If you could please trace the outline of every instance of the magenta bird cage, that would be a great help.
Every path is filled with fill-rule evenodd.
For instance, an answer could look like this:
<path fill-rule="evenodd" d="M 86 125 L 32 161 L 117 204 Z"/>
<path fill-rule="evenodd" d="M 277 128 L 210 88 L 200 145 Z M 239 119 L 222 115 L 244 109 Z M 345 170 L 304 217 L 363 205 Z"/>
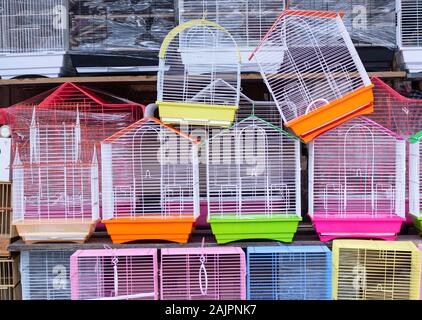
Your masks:
<path fill-rule="evenodd" d="M 157 249 L 114 249 L 109 248 L 97 250 L 77 250 L 70 258 L 70 268 L 71 296 L 72 300 L 157 300 L 159 295 L 158 292 L 158 274 Z"/>
<path fill-rule="evenodd" d="M 161 250 L 160 289 L 162 300 L 242 300 L 246 299 L 246 264 L 245 255 L 242 249 L 238 247 L 202 247 L 200 248 L 174 248 Z"/>
<path fill-rule="evenodd" d="M 309 147 L 309 214 L 322 241 L 327 241 L 337 238 L 378 238 L 388 240 L 394 240 L 399 232 L 405 216 L 405 140 L 395 134 L 389 130 L 365 117 L 359 117 L 349 121 L 317 138 Z"/>

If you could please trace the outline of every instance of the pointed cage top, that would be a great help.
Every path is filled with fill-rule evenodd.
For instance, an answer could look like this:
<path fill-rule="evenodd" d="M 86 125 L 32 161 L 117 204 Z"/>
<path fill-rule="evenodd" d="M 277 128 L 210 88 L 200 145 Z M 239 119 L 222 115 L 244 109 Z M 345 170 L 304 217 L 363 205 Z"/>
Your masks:
<path fill-rule="evenodd" d="M 220 25 L 216 23 L 202 19 L 198 19 L 192 20 L 179 25 L 170 31 L 165 38 L 162 43 L 159 54 L 159 59 L 165 59 L 165 57 L 171 42 L 178 34 L 187 29 L 200 25 L 212 27 L 217 29 L 227 34 L 233 42 L 233 47 L 236 51 L 236 55 L 239 63 L 241 63 L 241 55 L 240 50 L 235 40 L 228 30 Z"/>

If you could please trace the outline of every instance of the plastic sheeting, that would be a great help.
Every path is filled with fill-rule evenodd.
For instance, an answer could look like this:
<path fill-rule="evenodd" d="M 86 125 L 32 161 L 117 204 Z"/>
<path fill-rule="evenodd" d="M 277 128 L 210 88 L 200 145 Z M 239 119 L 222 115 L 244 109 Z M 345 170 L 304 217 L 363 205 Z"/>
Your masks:
<path fill-rule="evenodd" d="M 175 23 L 174 0 L 70 0 L 70 19 L 71 31 L 70 35 L 71 49 L 73 52 L 94 53 L 115 53 L 136 54 L 142 51 L 158 51 L 162 41 L 169 31 L 175 27 Z"/>
<path fill-rule="evenodd" d="M 343 11 L 345 14 L 343 20 L 350 34 L 353 41 L 358 45 L 363 45 L 367 44 L 388 47 L 392 48 L 396 46 L 396 27 L 395 4 L 395 0 L 303 0 L 289 0 L 289 9 L 325 10 L 338 12 Z"/>

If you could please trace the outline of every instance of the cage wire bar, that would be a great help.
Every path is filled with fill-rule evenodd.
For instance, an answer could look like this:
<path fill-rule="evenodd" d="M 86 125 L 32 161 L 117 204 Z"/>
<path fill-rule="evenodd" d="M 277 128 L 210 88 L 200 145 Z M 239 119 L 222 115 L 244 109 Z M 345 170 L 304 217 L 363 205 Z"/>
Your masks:
<path fill-rule="evenodd" d="M 158 272 L 157 249 L 115 249 L 108 248 L 100 250 L 79 250 L 72 255 L 70 259 L 71 281 L 71 294 L 72 300 L 145 300 L 158 299 Z"/>
<path fill-rule="evenodd" d="M 0 17 L 0 29 L 1 33 L 0 42 L 0 74 L 3 79 L 8 79 L 24 75 L 36 75 L 53 77 L 57 77 L 64 69 L 64 56 L 68 48 L 69 39 L 68 34 L 68 0 L 1 0 L 0 3 L 1 12 Z"/>
<path fill-rule="evenodd" d="M 274 246 L 270 247 L 247 247 L 247 296 L 248 300 L 331 300 L 332 294 L 332 288 L 331 284 L 332 280 L 332 257 L 331 252 L 326 246 Z"/>
<path fill-rule="evenodd" d="M 335 240 L 333 243 L 333 298 L 336 300 L 418 300 L 420 295 L 420 252 L 413 242 L 405 241 L 396 242 L 388 241 L 350 240 Z"/>
<path fill-rule="evenodd" d="M 205 20 L 191 20 L 173 29 L 164 40 L 159 53 L 160 62 L 157 83 L 157 103 L 161 120 L 165 123 L 176 123 L 221 126 L 229 127 L 232 123 L 239 103 L 240 87 L 240 65 L 241 59 L 239 49 L 231 34 L 225 29 L 219 25 Z M 229 88 L 230 86 L 236 89 L 234 91 Z"/>
<path fill-rule="evenodd" d="M 405 141 L 391 131 L 364 117 L 359 117 L 349 121 L 322 135 L 313 141 L 309 147 L 309 214 L 313 222 L 314 226 L 322 241 L 327 241 L 337 238 L 379 238 L 387 240 L 395 239 L 405 218 Z"/>
<path fill-rule="evenodd" d="M 184 23 L 194 19 L 205 19 L 218 24 L 225 28 L 235 39 L 240 49 L 242 66 L 242 72 L 250 72 L 259 71 L 258 67 L 255 63 L 248 60 L 250 54 L 270 28 L 279 15 L 285 8 L 285 0 L 243 0 L 239 1 L 227 0 L 178 0 L 179 22 Z"/>
<path fill-rule="evenodd" d="M 203 247 L 201 248 L 181 248 L 161 249 L 160 284 L 160 288 L 161 300 L 246 300 L 246 266 L 245 255 L 242 249 L 238 247 Z"/>
<path fill-rule="evenodd" d="M 74 251 L 70 250 L 32 250 L 30 251 L 22 251 L 20 258 L 20 267 L 22 290 L 22 296 L 23 300 L 71 300 L 70 269 L 70 258 Z"/>
<path fill-rule="evenodd" d="M 292 129 L 304 142 L 309 142 L 317 136 L 326 131 L 358 115 L 371 113 L 373 100 L 372 85 L 339 14 L 334 12 L 295 10 L 284 10 L 252 54 L 250 60 L 254 59 L 259 65 L 262 77 L 275 101 L 286 126 Z"/>
<path fill-rule="evenodd" d="M 104 212 L 103 217 L 109 233 L 114 243 L 122 243 L 135 240 L 148 239 L 159 239 L 184 243 L 188 241 L 194 223 L 199 215 L 199 182 L 198 159 L 198 141 L 154 118 L 145 118 L 105 140 L 102 144 L 103 170 L 103 183 L 102 187 Z"/>
<path fill-rule="evenodd" d="M 300 185 L 300 140 L 286 133 L 279 128 L 253 115 L 216 135 L 206 142 L 207 164 L 207 179 L 208 219 L 218 243 L 224 243 L 244 239 L 266 238 L 281 241 L 291 242 L 301 217 Z"/>
<path fill-rule="evenodd" d="M 419 74 L 422 70 L 422 64 L 420 60 L 420 56 L 422 52 L 422 2 L 419 0 L 396 0 L 397 26 L 397 41 L 400 51 L 400 61 L 402 64 L 410 74 L 410 76 Z"/>

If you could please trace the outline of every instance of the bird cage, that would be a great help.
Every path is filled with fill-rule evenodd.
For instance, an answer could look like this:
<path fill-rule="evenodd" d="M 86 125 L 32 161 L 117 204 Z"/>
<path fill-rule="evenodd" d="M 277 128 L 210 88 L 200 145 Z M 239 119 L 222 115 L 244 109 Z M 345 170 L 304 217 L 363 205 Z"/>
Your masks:
<path fill-rule="evenodd" d="M 8 258 L 0 258 L 0 301 L 5 300 L 20 300 L 20 284 L 19 261 L 19 257 L 12 257 Z"/>
<path fill-rule="evenodd" d="M 405 216 L 405 140 L 399 137 L 392 132 L 365 117 L 359 117 L 351 120 L 322 135 L 313 141 L 309 147 L 309 214 L 313 222 L 314 226 L 322 241 L 327 241 L 337 238 L 380 238 L 386 240 L 394 240 L 399 232 Z"/>
<path fill-rule="evenodd" d="M 410 74 L 416 74 L 422 72 L 422 63 L 420 57 L 422 53 L 422 3 L 418 0 L 396 0 L 397 22 L 397 41 L 401 54 L 401 62 Z"/>
<path fill-rule="evenodd" d="M 14 209 L 13 220 L 20 234 L 26 242 L 57 241 L 66 241 L 83 242 L 92 234 L 101 211 L 99 190 L 100 180 L 100 158 L 96 158 L 100 151 L 100 141 L 131 124 L 139 118 L 143 110 L 142 106 L 106 93 L 67 83 L 59 87 L 7 109 L 7 113 L 12 129 L 12 143 L 15 150 L 13 170 Z"/>
<path fill-rule="evenodd" d="M 198 141 L 154 118 L 150 117 L 139 121 L 105 140 L 102 144 L 102 170 L 103 220 L 114 243 L 122 243 L 136 240 L 151 239 L 159 239 L 184 243 L 187 242 L 199 212 Z"/>
<path fill-rule="evenodd" d="M 247 252 L 247 261 L 248 265 L 247 274 L 247 294 L 248 300 L 331 300 L 332 294 L 332 262 L 331 251 L 325 246 L 275 246 L 273 247 L 248 247 Z"/>
<path fill-rule="evenodd" d="M 78 73 L 98 73 L 105 72 L 109 73 L 158 72 L 158 52 L 163 39 L 176 26 L 175 7 L 174 0 L 113 1 L 103 0 L 99 1 L 85 0 L 72 0 L 69 6 L 70 42 L 70 55 L 72 62 Z"/>
<path fill-rule="evenodd" d="M 238 247 L 203 247 L 201 248 L 181 248 L 161 249 L 160 288 L 161 296 L 161 300 L 246 300 L 246 268 L 245 255 L 242 249 Z"/>
<path fill-rule="evenodd" d="M 229 127 L 233 121 L 239 104 L 240 84 L 240 52 L 234 39 L 227 30 L 215 23 L 203 20 L 193 20 L 180 25 L 171 31 L 164 40 L 159 55 L 160 60 L 157 84 L 158 97 L 157 101 L 161 120 L 165 123 L 179 123 Z M 232 86 L 235 90 L 226 90 L 226 84 Z"/>
<path fill-rule="evenodd" d="M 395 13 L 396 9 L 395 0 L 345 0 L 341 1 L 323 0 L 289 0 L 289 9 L 296 10 L 323 10 L 340 12 L 344 12 L 343 21 L 355 46 L 360 47 L 377 46 L 391 48 L 396 48 L 396 20 Z"/>
<path fill-rule="evenodd" d="M 372 85 L 341 18 L 340 14 L 333 12 L 294 10 L 285 10 L 270 29 L 250 58 L 256 60 L 260 67 L 261 74 L 280 111 L 286 126 L 290 128 L 307 143 L 320 134 L 358 115 L 371 113 L 373 100 Z M 282 57 L 274 57 L 273 51 L 282 52 Z"/>
<path fill-rule="evenodd" d="M 419 300 L 421 263 L 420 252 L 412 242 L 404 241 L 395 242 L 391 241 L 343 240 L 335 240 L 333 243 L 333 298 L 336 300 Z"/>
<path fill-rule="evenodd" d="M 47 1 L 31 0 L 1 0 L 0 3 L 1 12 L 0 17 L 0 28 L 1 32 L 0 43 L 0 74 L 3 79 L 10 79 L 18 76 L 31 75 L 37 75 L 49 77 L 58 77 L 65 69 L 64 57 L 68 47 L 68 19 L 67 0 L 51 0 Z"/>
<path fill-rule="evenodd" d="M 265 35 L 279 15 L 285 8 L 285 0 L 244 0 L 240 1 L 226 0 L 179 0 L 179 22 L 184 23 L 190 20 L 203 18 L 218 24 L 225 28 L 235 39 L 240 49 L 243 72 L 259 72 L 258 66 L 254 63 L 248 60 L 249 56 L 260 41 Z M 273 54 L 278 54 L 274 50 Z"/>
<path fill-rule="evenodd" d="M 158 299 L 158 280 L 157 249 L 107 249 L 100 250 L 78 250 L 70 257 L 71 283 L 71 296 L 72 300 L 145 300 Z"/>
<path fill-rule="evenodd" d="M 300 140 L 288 134 L 277 127 L 253 115 L 216 135 L 206 142 L 207 164 L 207 180 L 208 220 L 219 244 L 243 239 L 273 239 L 279 241 L 291 242 L 301 219 L 300 146 Z"/>
<path fill-rule="evenodd" d="M 22 251 L 20 259 L 20 267 L 22 290 L 22 296 L 23 300 L 71 300 L 70 269 L 70 258 L 74 251 L 68 250 L 32 250 L 30 251 Z"/>
<path fill-rule="evenodd" d="M 409 210 L 410 214 L 414 217 L 414 224 L 418 230 L 422 230 L 422 187 L 421 183 L 422 179 L 422 163 L 421 159 L 422 151 L 422 145 L 421 141 L 422 135 L 422 131 L 421 131 L 409 138 L 409 144 L 410 142 L 409 151 Z"/>
<path fill-rule="evenodd" d="M 367 117 L 404 138 L 408 138 L 416 133 L 420 130 L 422 119 L 422 99 L 412 99 L 403 96 L 383 81 L 376 77 L 371 78 L 374 85 L 374 112 Z"/>
<path fill-rule="evenodd" d="M 10 137 L 0 137 L 0 181 L 1 183 L 6 182 L 10 182 L 10 175 L 11 153 L 11 141 Z"/>

